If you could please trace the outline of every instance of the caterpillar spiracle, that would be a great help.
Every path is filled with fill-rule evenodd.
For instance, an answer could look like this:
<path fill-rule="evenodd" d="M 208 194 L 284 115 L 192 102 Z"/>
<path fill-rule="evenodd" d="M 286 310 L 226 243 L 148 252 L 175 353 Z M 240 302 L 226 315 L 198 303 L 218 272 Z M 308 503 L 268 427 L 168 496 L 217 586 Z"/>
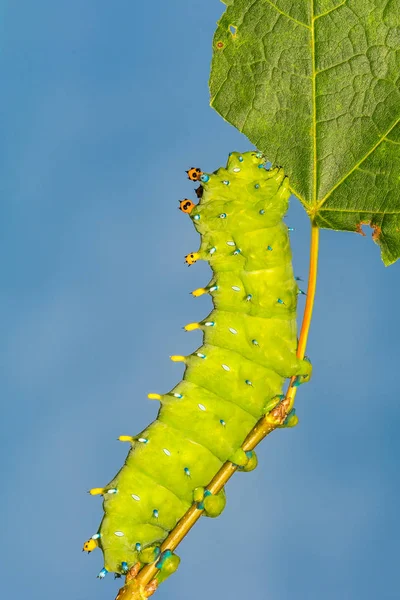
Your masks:
<path fill-rule="evenodd" d="M 218 516 L 225 506 L 225 491 L 213 496 L 204 489 L 226 460 L 230 460 L 244 471 L 253 469 L 258 462 L 254 453 L 245 453 L 241 447 L 246 436 L 261 417 L 281 403 L 283 384 L 287 378 L 297 376 L 299 381 L 306 381 L 311 376 L 311 363 L 296 357 L 297 339 L 296 311 L 299 288 L 293 274 L 288 229 L 283 220 L 290 196 L 288 180 L 281 168 L 265 169 L 265 158 L 258 151 L 242 153 L 231 152 L 226 167 L 209 174 L 193 168 L 188 171 L 189 178 L 201 184 L 197 190 L 198 204 L 186 199 L 180 202 L 180 209 L 189 215 L 201 237 L 200 249 L 185 256 L 189 266 L 201 258 L 209 263 L 213 273 L 210 284 L 191 293 L 195 296 L 210 293 L 214 309 L 203 321 L 186 325 L 185 330 L 201 329 L 203 333 L 203 344 L 189 356 L 172 356 L 171 360 L 185 363 L 184 379 L 166 394 L 149 394 L 161 404 L 156 420 L 137 436 L 121 436 L 120 440 L 130 442 L 131 448 L 123 466 L 112 481 L 103 488 L 94 488 L 89 493 L 103 495 L 104 516 L 97 533 L 85 543 L 84 550 L 103 549 L 104 567 L 98 576 L 102 578 L 108 571 L 123 576 L 135 565 L 157 561 L 159 583 L 176 569 L 180 559 L 169 551 L 160 553 L 160 545 L 191 505 L 196 501 L 206 516 Z M 296 424 L 297 418 L 293 413 L 287 417 L 286 425 Z"/>

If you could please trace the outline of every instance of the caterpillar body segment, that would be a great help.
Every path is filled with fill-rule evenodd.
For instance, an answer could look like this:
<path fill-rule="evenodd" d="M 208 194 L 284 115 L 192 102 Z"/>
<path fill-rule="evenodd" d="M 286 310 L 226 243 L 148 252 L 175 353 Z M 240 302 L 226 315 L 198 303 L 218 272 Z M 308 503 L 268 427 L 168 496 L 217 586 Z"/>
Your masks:
<path fill-rule="evenodd" d="M 194 502 L 209 516 L 217 516 L 223 510 L 226 500 L 224 490 L 213 497 L 206 488 L 225 461 L 230 460 L 241 470 L 248 471 L 256 468 L 257 458 L 254 452 L 244 452 L 241 447 L 247 435 L 262 416 L 270 413 L 282 399 L 282 388 L 286 379 L 294 376 L 303 381 L 311 375 L 311 363 L 296 357 L 297 337 L 296 315 L 298 288 L 292 269 L 288 228 L 283 222 L 290 195 L 288 181 L 282 169 L 265 170 L 263 156 L 259 152 L 230 153 L 226 167 L 209 174 L 197 168 L 188 170 L 189 178 L 200 183 L 199 203 L 195 204 L 186 199 L 181 207 L 193 222 L 201 237 L 200 249 L 185 256 L 187 264 L 192 265 L 198 260 L 206 260 L 214 272 L 209 285 L 192 292 L 195 297 L 207 293 L 211 295 L 214 308 L 204 320 L 186 325 L 186 331 L 202 329 L 203 344 L 188 356 L 172 355 L 171 361 L 185 363 L 184 379 L 166 394 L 149 393 L 149 398 L 159 400 L 160 408 L 156 420 L 137 436 L 124 435 L 119 438 L 132 444 L 124 466 L 105 488 L 93 488 L 103 499 L 104 516 L 94 543 L 87 543 L 87 550 L 99 545 L 104 555 L 104 570 L 123 575 L 138 563 L 160 561 L 160 544 Z M 160 563 L 160 573 L 155 584 L 161 583 L 179 564 L 177 557 L 167 554 Z M 297 415 L 290 413 L 284 426 L 290 427 L 297 423 Z"/>

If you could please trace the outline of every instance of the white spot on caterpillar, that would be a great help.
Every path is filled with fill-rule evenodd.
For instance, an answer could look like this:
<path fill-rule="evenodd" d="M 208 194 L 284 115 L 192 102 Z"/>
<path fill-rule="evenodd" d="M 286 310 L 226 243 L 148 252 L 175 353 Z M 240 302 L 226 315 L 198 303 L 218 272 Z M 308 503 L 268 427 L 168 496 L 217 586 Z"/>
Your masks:
<path fill-rule="evenodd" d="M 226 371 L 230 371 L 230 367 L 224 364 L 221 365 L 224 370 Z"/>
<path fill-rule="evenodd" d="M 236 286 L 232 286 L 232 290 L 236 291 L 240 291 L 240 287 Z"/>
<path fill-rule="evenodd" d="M 169 455 L 170 457 L 171 453 L 168 449 L 164 448 L 163 451 L 168 457 Z"/>
<path fill-rule="evenodd" d="M 232 328 L 229 328 L 229 330 L 232 334 L 236 334 L 238 333 L 236 329 Z"/>
<path fill-rule="evenodd" d="M 215 253 L 216 249 L 216 247 L 212 247 L 209 251 L 210 255 L 211 254 Z"/>
<path fill-rule="evenodd" d="M 148 443 L 148 439 L 146 438 L 141 438 L 143 437 L 139 438 L 138 437 L 138 441 L 142 443 L 146 443 L 144 444 Z"/>
<path fill-rule="evenodd" d="M 234 246 L 236 245 L 234 241 L 227 241 L 226 244 L 230 246 Z"/>
<path fill-rule="evenodd" d="M 202 404 L 199 403 L 198 406 L 200 410 L 205 411 L 206 411 L 206 407 Z"/>
<path fill-rule="evenodd" d="M 233 167 L 233 172 L 240 172 L 241 169 L 237 167 L 235 167 L 234 169 Z"/>
<path fill-rule="evenodd" d="M 113 533 L 118 537 L 123 537 L 124 535 L 124 533 L 120 531 L 117 531 Z"/>
<path fill-rule="evenodd" d="M 132 498 L 137 501 L 140 501 L 140 497 L 138 495 L 134 494 L 132 494 Z"/>
<path fill-rule="evenodd" d="M 179 393 L 173 393 L 173 396 L 180 399 L 183 398 L 183 395 Z"/>
<path fill-rule="evenodd" d="M 215 323 L 212 321 L 208 322 L 206 322 L 203 324 L 207 327 L 214 326 Z"/>

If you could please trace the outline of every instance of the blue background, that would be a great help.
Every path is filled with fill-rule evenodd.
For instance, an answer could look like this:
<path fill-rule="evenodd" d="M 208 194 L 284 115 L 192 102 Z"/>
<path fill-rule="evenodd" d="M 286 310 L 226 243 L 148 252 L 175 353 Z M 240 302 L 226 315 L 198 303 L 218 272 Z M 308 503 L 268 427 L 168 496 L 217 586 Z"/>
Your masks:
<path fill-rule="evenodd" d="M 184 0 L 147 2 L 86 0 L 40 1 L 5 3 L 1 9 L 1 222 L 2 292 L 1 329 L 2 464 L 1 597 L 37 600 L 113 600 L 119 587 L 110 574 L 102 583 L 95 578 L 102 566 L 102 553 L 82 554 L 82 542 L 95 532 L 102 515 L 100 500 L 87 495 L 88 488 L 108 483 L 123 462 L 128 448 L 115 440 L 121 433 L 137 433 L 155 417 L 158 404 L 145 399 L 148 391 L 167 391 L 180 379 L 182 368 L 169 362 L 169 354 L 192 352 L 199 338 L 182 332 L 183 324 L 204 317 L 210 309 L 210 298 L 192 299 L 187 292 L 208 282 L 210 270 L 203 262 L 188 270 L 182 257 L 197 247 L 198 237 L 186 216 L 177 210 L 179 198 L 195 196 L 184 171 L 194 165 L 210 171 L 225 163 L 228 151 L 250 149 L 250 143 L 209 108 L 207 83 L 213 30 L 224 6 L 216 0 Z M 237 475 L 228 485 L 228 506 L 218 520 L 202 519 L 180 547 L 182 562 L 179 572 L 160 588 L 157 598 L 164 599 L 264 598 L 268 600 L 398 599 L 399 476 L 398 321 L 399 264 L 385 269 L 369 236 L 322 231 L 318 294 L 308 351 L 314 365 L 314 378 L 298 395 L 299 428 L 274 434 L 259 448 L 260 466 L 254 473 Z M 296 229 L 292 236 L 296 274 L 307 276 L 309 224 L 301 205 L 294 199 L 288 221 Z"/>

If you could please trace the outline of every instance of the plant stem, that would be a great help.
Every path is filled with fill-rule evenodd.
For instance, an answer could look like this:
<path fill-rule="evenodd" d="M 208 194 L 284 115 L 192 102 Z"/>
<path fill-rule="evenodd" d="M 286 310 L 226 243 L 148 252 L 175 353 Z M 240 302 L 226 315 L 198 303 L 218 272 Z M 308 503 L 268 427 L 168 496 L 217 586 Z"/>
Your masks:
<path fill-rule="evenodd" d="M 267 417 L 262 417 L 248 435 L 242 446 L 243 450 L 248 451 L 252 450 L 268 435 L 283 423 L 293 406 L 298 387 L 292 385 L 297 378 L 293 377 L 290 382 L 285 398 Z M 311 323 L 315 297 L 317 276 L 319 241 L 319 228 L 312 222 L 311 229 L 310 260 L 306 303 L 301 328 L 297 351 L 298 358 L 303 359 L 305 355 L 305 351 Z M 203 513 L 194 503 L 180 520 L 161 545 L 161 551 L 168 550 L 174 551 Z M 206 488 L 213 494 L 219 493 L 238 468 L 232 463 L 227 460 Z M 154 578 L 158 571 L 154 563 L 142 567 L 136 579 L 139 585 L 144 587 Z M 126 600 L 130 600 L 127 596 Z"/>

